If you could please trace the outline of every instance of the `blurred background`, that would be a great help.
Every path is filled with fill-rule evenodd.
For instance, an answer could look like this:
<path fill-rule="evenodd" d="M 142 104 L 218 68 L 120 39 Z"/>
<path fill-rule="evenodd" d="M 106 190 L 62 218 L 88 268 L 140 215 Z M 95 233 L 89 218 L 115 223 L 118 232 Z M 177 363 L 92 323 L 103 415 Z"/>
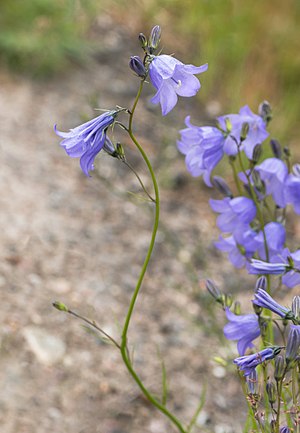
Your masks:
<path fill-rule="evenodd" d="M 201 76 L 202 87 L 196 98 L 181 98 L 176 108 L 163 119 L 159 108 L 148 103 L 153 90 L 149 84 L 138 106 L 135 129 L 156 170 L 161 190 L 162 210 L 158 241 L 129 332 L 130 344 L 134 351 L 136 368 L 153 392 L 161 393 L 161 360 L 165 360 L 169 389 L 168 404 L 180 419 L 188 423 L 205 391 L 205 405 L 195 424 L 195 433 L 240 433 L 246 411 L 232 359 L 237 355 L 235 343 L 224 341 L 222 330 L 225 320 L 221 311 L 214 308 L 202 282 L 207 278 L 214 279 L 221 289 L 237 295 L 244 312 L 248 312 L 255 280 L 232 268 L 226 257 L 215 249 L 213 243 L 219 236 L 214 217 L 207 204 L 211 192 L 200 179 L 191 178 L 175 145 L 186 114 L 192 114 L 193 124 L 208 124 L 215 116 L 238 111 L 246 103 L 255 113 L 260 102 L 267 99 L 273 107 L 274 120 L 270 124 L 271 135 L 292 148 L 297 156 L 300 79 L 300 4 L 298 0 L 243 0 L 118 0 L 0 0 L 0 146 L 1 152 L 0 193 L 0 282 L 1 292 L 0 315 L 0 433 L 163 433 L 172 431 L 169 424 L 149 406 L 129 378 L 115 349 L 83 330 L 79 323 L 53 309 L 50 303 L 57 299 L 99 323 L 116 340 L 148 245 L 152 219 L 148 204 L 141 200 L 139 184 L 129 171 L 112 158 L 100 154 L 91 180 L 82 175 L 77 159 L 67 157 L 53 131 L 54 123 L 63 132 L 96 115 L 94 109 L 131 105 L 139 83 L 128 67 L 129 55 L 142 55 L 137 36 L 141 31 L 147 35 L 155 24 L 162 26 L 162 50 L 186 63 L 209 64 L 209 71 Z M 149 180 L 142 162 L 122 132 L 115 128 L 114 137 L 125 144 L 128 159 L 148 185 Z M 296 220 L 292 226 L 295 244 L 300 239 L 300 224 Z M 224 361 L 219 364 L 213 361 L 216 356 Z"/>
<path fill-rule="evenodd" d="M 84 0 L 0 0 L 0 53 L 2 66 L 16 73 L 24 73 L 43 80 L 76 65 L 83 64 L 87 57 L 101 51 L 101 42 L 93 32 L 97 16 L 106 11 L 115 19 L 116 24 L 125 24 L 129 32 L 135 35 L 137 30 L 148 29 L 155 23 L 159 23 L 163 28 L 164 45 L 168 50 L 185 55 L 187 60 L 196 64 L 209 63 L 209 73 L 205 78 L 205 85 L 201 94 L 201 100 L 209 104 L 211 114 L 222 114 L 235 111 L 247 103 L 254 111 L 262 99 L 268 99 L 274 108 L 275 121 L 273 127 L 274 134 L 287 143 L 296 139 L 299 111 L 300 39 L 299 35 L 300 5 L 298 0 L 252 2 L 248 0 L 241 2 L 237 0 L 187 0 L 183 2 L 179 0 L 155 0 L 107 1 Z"/>

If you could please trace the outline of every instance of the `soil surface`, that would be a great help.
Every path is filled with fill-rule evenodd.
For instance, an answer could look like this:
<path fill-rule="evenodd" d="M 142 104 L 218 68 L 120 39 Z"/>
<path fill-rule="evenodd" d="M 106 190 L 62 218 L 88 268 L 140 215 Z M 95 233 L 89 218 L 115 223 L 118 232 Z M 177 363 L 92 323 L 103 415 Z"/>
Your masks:
<path fill-rule="evenodd" d="M 84 67 L 75 66 L 65 75 L 46 83 L 36 82 L 2 72 L 0 76 L 1 184 L 1 255 L 0 266 L 1 304 L 0 413 L 1 433 L 163 433 L 176 431 L 164 417 L 149 405 L 127 373 L 117 349 L 83 327 L 80 321 L 51 307 L 54 300 L 60 300 L 74 310 L 96 321 L 108 333 L 119 341 L 120 331 L 149 243 L 154 209 L 145 197 L 136 178 L 125 165 L 102 153 L 96 161 L 97 167 L 91 178 L 86 178 L 80 170 L 78 160 L 69 158 L 59 144 L 59 138 L 53 133 L 53 124 L 65 131 L 94 116 L 94 107 L 107 109 L 132 104 L 139 81 L 128 68 L 128 56 L 139 53 L 139 45 L 125 27 L 115 26 L 109 16 L 98 19 L 95 29 L 102 48 Z M 161 117 L 159 109 L 148 102 L 153 90 L 149 84 L 137 110 L 135 129 L 158 174 L 162 201 L 161 222 L 155 249 L 129 330 L 129 345 L 134 357 L 134 365 L 149 388 L 159 396 L 161 392 L 162 359 L 166 365 L 168 388 L 168 406 L 187 425 L 195 411 L 202 393 L 206 391 L 206 403 L 196 422 L 195 431 L 223 433 L 238 432 L 244 419 L 246 408 L 232 367 L 229 373 L 211 360 L 215 356 L 236 357 L 235 345 L 224 342 L 217 335 L 225 320 L 214 316 L 213 301 L 208 297 L 201 281 L 211 277 L 230 291 L 236 291 L 245 281 L 212 246 L 218 235 L 214 218 L 207 204 L 209 193 L 201 180 L 191 178 L 185 168 L 184 158 L 176 150 L 177 131 L 184 126 L 184 117 L 193 110 L 195 123 L 205 116 L 190 98 L 184 98 L 166 118 Z M 145 165 L 123 131 L 115 128 L 115 138 L 124 144 L 129 162 L 136 168 L 146 185 L 152 189 Z"/>

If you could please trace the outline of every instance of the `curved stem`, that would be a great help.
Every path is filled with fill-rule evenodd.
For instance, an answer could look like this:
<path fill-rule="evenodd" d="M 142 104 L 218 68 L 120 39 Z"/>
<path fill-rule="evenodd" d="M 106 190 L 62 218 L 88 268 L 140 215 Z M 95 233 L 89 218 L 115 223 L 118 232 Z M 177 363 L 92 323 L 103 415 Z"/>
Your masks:
<path fill-rule="evenodd" d="M 159 401 L 150 393 L 141 380 L 132 365 L 129 355 L 127 343 L 127 335 L 131 319 L 139 292 L 153 251 L 158 228 L 160 209 L 160 202 L 158 184 L 151 164 L 146 154 L 134 135 L 132 129 L 133 118 L 136 107 L 143 88 L 144 81 L 142 80 L 133 105 L 132 109 L 129 113 L 129 126 L 127 131 L 131 139 L 137 148 L 146 164 L 152 179 L 155 197 L 153 201 L 155 204 L 155 214 L 151 238 L 147 253 L 133 294 L 130 302 L 122 332 L 122 337 L 120 350 L 124 363 L 126 366 L 128 371 L 146 398 L 176 426 L 180 433 L 187 433 L 178 419 Z"/>

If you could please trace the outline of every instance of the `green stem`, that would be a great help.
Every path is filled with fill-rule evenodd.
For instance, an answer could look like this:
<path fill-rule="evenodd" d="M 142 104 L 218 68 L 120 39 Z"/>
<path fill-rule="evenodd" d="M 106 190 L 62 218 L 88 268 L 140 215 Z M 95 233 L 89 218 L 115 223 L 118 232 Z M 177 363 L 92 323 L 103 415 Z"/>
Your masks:
<path fill-rule="evenodd" d="M 156 178 L 151 164 L 146 154 L 134 135 L 132 129 L 133 118 L 136 107 L 143 88 L 144 81 L 142 80 L 131 111 L 129 113 L 129 126 L 127 131 L 131 139 L 139 151 L 147 166 L 152 180 L 155 197 L 154 201 L 155 205 L 155 213 L 151 239 L 145 259 L 133 294 L 130 302 L 122 332 L 121 348 L 120 349 L 124 363 L 128 371 L 144 395 L 148 400 L 154 406 L 170 420 L 177 428 L 180 433 L 187 433 L 178 419 L 159 401 L 150 393 L 143 383 L 134 369 L 131 362 L 128 351 L 127 338 L 128 331 L 131 319 L 139 292 L 153 251 L 158 228 L 160 208 L 159 190 Z"/>

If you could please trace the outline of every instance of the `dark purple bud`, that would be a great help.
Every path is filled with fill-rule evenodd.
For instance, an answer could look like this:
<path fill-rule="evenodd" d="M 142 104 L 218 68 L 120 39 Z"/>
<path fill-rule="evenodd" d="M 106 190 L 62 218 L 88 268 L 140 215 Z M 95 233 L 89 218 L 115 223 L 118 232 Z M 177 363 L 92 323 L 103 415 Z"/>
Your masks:
<path fill-rule="evenodd" d="M 277 140 L 273 139 L 270 140 L 270 145 L 273 153 L 276 158 L 281 159 L 282 155 L 282 149 L 280 144 Z"/>
<path fill-rule="evenodd" d="M 258 114 L 262 117 L 265 122 L 268 123 L 271 121 L 272 117 L 272 110 L 270 105 L 268 101 L 263 101 L 259 106 L 258 110 Z"/>
<path fill-rule="evenodd" d="M 206 287 L 208 291 L 211 295 L 217 302 L 221 302 L 222 298 L 222 294 L 218 288 L 213 281 L 208 279 L 206 282 Z"/>
<path fill-rule="evenodd" d="M 111 140 L 106 136 L 105 143 L 104 142 L 103 150 L 111 156 L 113 157 L 117 157 L 117 153 L 115 148 Z"/>
<path fill-rule="evenodd" d="M 254 183 L 255 188 L 259 193 L 264 194 L 265 194 L 266 190 L 264 181 L 261 179 L 259 171 L 253 170 L 252 175 L 253 185 Z"/>
<path fill-rule="evenodd" d="M 242 125 L 241 133 L 240 136 L 240 140 L 243 141 L 246 139 L 249 132 L 249 124 L 246 122 L 245 121 Z"/>
<path fill-rule="evenodd" d="M 288 158 L 292 155 L 291 154 L 290 150 L 288 146 L 286 146 L 283 148 L 283 152 L 286 158 Z"/>
<path fill-rule="evenodd" d="M 257 164 L 262 154 L 262 148 L 261 144 L 257 144 L 257 146 L 256 144 L 253 150 L 253 154 L 252 159 L 253 164 Z"/>
<path fill-rule="evenodd" d="M 299 322 L 300 320 L 300 296 L 295 296 L 293 299 L 291 309 L 294 315 L 296 320 Z"/>
<path fill-rule="evenodd" d="M 223 178 L 219 176 L 214 176 L 212 180 L 212 183 L 215 188 L 223 195 L 226 197 L 233 198 L 233 195 L 229 187 Z"/>
<path fill-rule="evenodd" d="M 291 433 L 291 431 L 289 427 L 287 426 L 282 426 L 281 428 L 280 426 L 279 433 Z"/>
<path fill-rule="evenodd" d="M 151 31 L 151 33 L 149 39 L 149 49 L 151 55 L 158 47 L 160 42 L 161 33 L 161 29 L 160 26 L 156 25 L 156 27 L 155 25 Z"/>
<path fill-rule="evenodd" d="M 289 364 L 293 361 L 294 361 L 297 356 L 300 345 L 300 325 L 291 325 L 290 331 L 288 337 L 288 339 L 286 349 L 286 360 L 287 364 Z"/>
<path fill-rule="evenodd" d="M 144 49 L 146 48 L 148 43 L 147 40 L 146 36 L 142 33 L 140 33 L 138 37 L 142 47 Z"/>
<path fill-rule="evenodd" d="M 268 397 L 268 399 L 271 405 L 276 402 L 276 387 L 275 383 L 269 380 L 268 380 L 266 384 L 266 390 Z"/>
<path fill-rule="evenodd" d="M 129 64 L 130 68 L 140 77 L 144 79 L 147 75 L 147 73 L 144 65 L 142 59 L 138 56 L 131 56 Z"/>
<path fill-rule="evenodd" d="M 283 356 L 282 355 L 278 355 L 275 359 L 275 366 L 274 377 L 277 382 L 281 380 L 284 376 L 285 372 L 285 361 Z"/>

